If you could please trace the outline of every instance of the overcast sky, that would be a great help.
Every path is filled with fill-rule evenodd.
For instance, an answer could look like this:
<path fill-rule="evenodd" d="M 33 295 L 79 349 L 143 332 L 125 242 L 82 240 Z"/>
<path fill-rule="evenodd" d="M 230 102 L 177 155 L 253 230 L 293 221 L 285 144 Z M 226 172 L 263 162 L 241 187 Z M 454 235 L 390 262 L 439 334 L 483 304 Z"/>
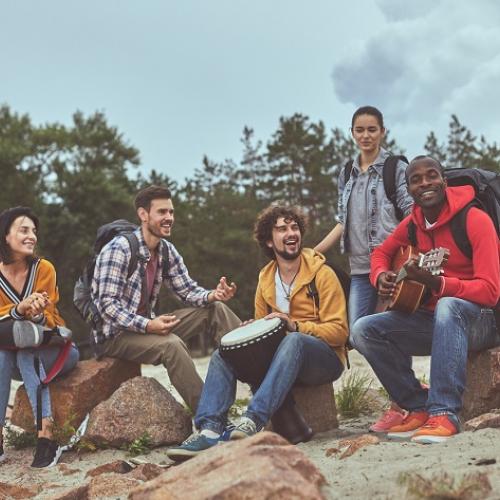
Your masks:
<path fill-rule="evenodd" d="M 266 140 L 277 127 L 279 117 L 300 112 L 348 131 L 351 114 L 359 105 L 373 104 L 381 108 L 392 134 L 411 156 L 421 153 L 426 134 L 432 129 L 444 140 L 451 113 L 455 113 L 475 133 L 483 133 L 490 142 L 500 140 L 500 0 L 420 0 L 414 3 L 397 0 L 358 0 L 354 2 L 327 0 L 141 0 L 88 0 L 79 3 L 60 0 L 0 0 L 1 11 L 0 50 L 0 103 L 6 103 L 15 111 L 29 114 L 35 123 L 55 122 L 70 123 L 73 111 L 104 111 L 109 123 L 118 127 L 128 142 L 140 149 L 143 171 L 155 168 L 179 180 L 191 175 L 205 154 L 214 160 L 241 159 L 240 137 L 244 125 L 254 127 L 257 137 Z"/>

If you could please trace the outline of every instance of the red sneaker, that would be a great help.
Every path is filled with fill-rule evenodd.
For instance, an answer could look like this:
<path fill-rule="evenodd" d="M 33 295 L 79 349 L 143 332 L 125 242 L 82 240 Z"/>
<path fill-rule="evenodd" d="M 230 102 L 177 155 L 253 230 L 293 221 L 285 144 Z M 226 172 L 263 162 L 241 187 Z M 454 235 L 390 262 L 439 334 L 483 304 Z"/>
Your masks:
<path fill-rule="evenodd" d="M 406 411 L 402 410 L 397 410 L 391 407 L 373 424 L 369 427 L 369 431 L 376 433 L 387 432 L 391 428 L 402 423 L 406 415 Z"/>
<path fill-rule="evenodd" d="M 401 424 L 393 427 L 388 430 L 387 438 L 392 439 L 405 439 L 412 436 L 415 432 L 418 429 L 425 424 L 429 417 L 429 414 L 425 411 L 421 411 L 417 412 L 411 412 L 406 416 Z"/>
<path fill-rule="evenodd" d="M 455 416 L 447 415 L 438 415 L 436 416 L 430 416 L 426 423 L 414 433 L 411 440 L 414 442 L 425 444 L 439 443 L 445 441 L 459 432 L 459 423 Z"/>

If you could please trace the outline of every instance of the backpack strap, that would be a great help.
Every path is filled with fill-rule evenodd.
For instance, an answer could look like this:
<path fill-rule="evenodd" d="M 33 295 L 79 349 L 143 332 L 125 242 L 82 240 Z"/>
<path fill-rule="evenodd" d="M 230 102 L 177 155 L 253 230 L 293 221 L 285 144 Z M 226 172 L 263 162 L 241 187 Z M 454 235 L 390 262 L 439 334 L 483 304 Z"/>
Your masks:
<path fill-rule="evenodd" d="M 348 182 L 352 172 L 353 164 L 353 160 L 349 160 L 345 163 L 344 168 L 344 186 Z"/>
<path fill-rule="evenodd" d="M 472 259 L 472 246 L 468 237 L 467 230 L 467 216 L 471 207 L 476 206 L 473 202 L 468 204 L 453 217 L 450 223 L 450 227 L 454 241 L 457 246 L 464 255 L 470 259 Z"/>
<path fill-rule="evenodd" d="M 412 247 L 417 248 L 418 248 L 417 236 L 416 231 L 416 226 L 413 220 L 409 220 L 407 228 L 408 232 L 408 238 L 410 243 Z"/>
<path fill-rule="evenodd" d="M 398 207 L 397 203 L 396 180 L 397 165 L 399 161 L 403 161 L 408 164 L 408 161 L 406 157 L 402 155 L 392 155 L 385 158 L 383 170 L 383 177 L 384 189 L 387 197 L 391 202 L 394 207 L 396 216 L 400 222 L 404 217 L 402 210 Z"/>
<path fill-rule="evenodd" d="M 307 295 L 309 298 L 313 298 L 316 307 L 319 311 L 320 304 L 320 300 L 319 293 L 317 289 L 315 277 L 314 276 L 312 280 L 307 286 Z"/>
<path fill-rule="evenodd" d="M 165 280 L 169 277 L 169 250 L 167 242 L 163 240 L 160 240 L 161 245 L 162 259 L 162 279 Z"/>
<path fill-rule="evenodd" d="M 138 261 L 139 247 L 139 242 L 135 234 L 127 232 L 122 234 L 127 240 L 129 244 L 131 251 L 131 258 L 129 262 L 127 275 L 127 279 L 131 277 L 137 266 Z"/>

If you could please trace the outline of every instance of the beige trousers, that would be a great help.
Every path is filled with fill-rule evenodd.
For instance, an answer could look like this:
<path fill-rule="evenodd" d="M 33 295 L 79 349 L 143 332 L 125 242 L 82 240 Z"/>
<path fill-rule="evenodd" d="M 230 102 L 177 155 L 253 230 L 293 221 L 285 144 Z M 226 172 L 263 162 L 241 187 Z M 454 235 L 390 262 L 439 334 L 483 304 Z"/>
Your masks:
<path fill-rule="evenodd" d="M 112 339 L 105 342 L 103 355 L 127 360 L 143 364 L 164 365 L 167 370 L 171 382 L 189 407 L 195 414 L 203 386 L 203 382 L 197 372 L 186 345 L 184 341 L 202 332 L 218 342 L 223 335 L 240 325 L 240 320 L 224 303 L 216 302 L 199 308 L 190 307 L 180 309 L 170 312 L 182 321 L 166 336 L 151 334 L 140 334 L 129 331 L 124 331 Z"/>

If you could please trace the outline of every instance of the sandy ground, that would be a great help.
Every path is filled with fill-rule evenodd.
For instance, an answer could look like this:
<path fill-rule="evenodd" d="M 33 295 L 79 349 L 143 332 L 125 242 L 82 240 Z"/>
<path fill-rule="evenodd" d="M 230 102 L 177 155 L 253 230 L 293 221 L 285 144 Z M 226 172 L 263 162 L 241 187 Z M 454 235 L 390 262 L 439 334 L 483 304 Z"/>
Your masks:
<path fill-rule="evenodd" d="M 327 451 L 338 446 L 339 440 L 355 437 L 366 432 L 369 425 L 378 415 L 368 415 L 356 419 L 340 420 L 340 429 L 315 436 L 312 441 L 297 446 L 315 463 L 329 481 L 324 493 L 328 499 L 350 498 L 357 499 L 392 499 L 409 498 L 406 487 L 398 484 L 398 478 L 404 473 L 420 474 L 427 478 L 438 477 L 443 471 L 459 479 L 467 474 L 487 472 L 492 488 L 491 494 L 477 498 L 500 499 L 500 429 L 490 429 L 463 433 L 445 443 L 427 446 L 406 442 L 390 442 L 382 439 L 379 444 L 360 449 L 350 457 L 341 460 L 338 454 L 331 454 Z M 33 498 L 42 499 L 52 498 L 68 488 L 82 485 L 87 471 L 101 464 L 120 459 L 130 460 L 128 453 L 118 450 L 106 450 L 95 453 L 64 452 L 60 463 L 67 464 L 47 470 L 37 471 L 29 469 L 33 450 L 18 451 L 7 449 L 8 459 L 0 467 L 0 481 L 27 486 L 44 485 L 42 490 Z M 352 368 L 373 377 L 373 389 L 378 387 L 377 381 L 362 357 L 353 351 L 350 358 Z M 143 375 L 156 378 L 171 391 L 172 389 L 163 367 L 143 367 Z M 169 462 L 164 453 L 164 449 L 160 448 L 138 458 L 147 461 L 168 466 Z M 417 376 L 429 378 L 429 358 L 414 358 L 414 369 Z M 196 365 L 203 378 L 206 374 L 209 358 L 196 359 Z M 246 398 L 250 394 L 244 384 L 238 384 L 237 398 Z M 496 463 L 489 465 L 480 465 L 481 459 L 495 459 Z M 334 384 L 337 391 L 342 383 L 342 378 Z"/>

